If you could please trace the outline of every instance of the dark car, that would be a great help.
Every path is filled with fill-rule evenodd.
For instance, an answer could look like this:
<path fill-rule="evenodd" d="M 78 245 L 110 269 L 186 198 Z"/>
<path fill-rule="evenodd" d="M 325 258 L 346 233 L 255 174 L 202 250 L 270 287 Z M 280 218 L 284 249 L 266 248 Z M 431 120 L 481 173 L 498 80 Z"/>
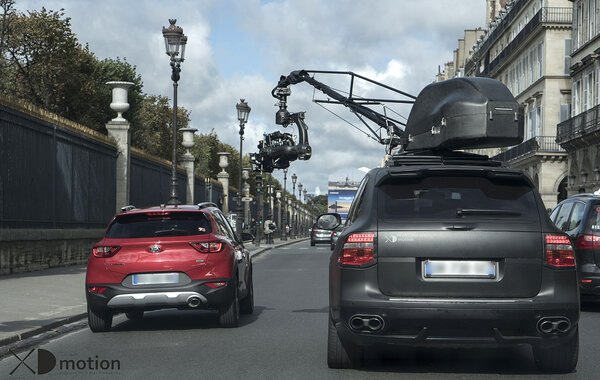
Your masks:
<path fill-rule="evenodd" d="M 315 246 L 317 243 L 321 243 L 330 244 L 331 240 L 332 232 L 328 230 L 318 228 L 315 223 L 311 229 L 310 234 L 310 242 L 311 246 Z"/>
<path fill-rule="evenodd" d="M 521 170 L 500 167 L 500 163 L 491 161 L 487 157 L 454 152 L 450 154 L 405 152 L 394 156 L 387 167 L 373 169 L 362 180 L 330 261 L 330 289 L 328 365 L 334 369 L 361 366 L 365 352 L 380 347 L 399 345 L 504 345 L 527 344 L 532 346 L 536 364 L 545 371 L 570 372 L 576 367 L 578 355 L 579 296 L 577 286 L 574 253 L 569 237 L 552 223 L 530 178 Z M 340 219 L 338 214 L 325 214 L 316 221 L 319 228 L 336 229 Z"/>
<path fill-rule="evenodd" d="M 575 250 L 576 262 L 579 278 L 579 289 L 583 301 L 600 301 L 600 195 L 590 194 L 579 194 L 560 202 L 551 214 L 551 220 L 563 231 L 568 235 Z"/>
<path fill-rule="evenodd" d="M 89 326 L 93 332 L 110 330 L 114 313 L 125 312 L 129 319 L 141 319 L 145 311 L 168 308 L 189 309 L 218 309 L 220 325 L 224 327 L 237 327 L 240 313 L 253 313 L 254 303 L 251 257 L 240 239 L 236 236 L 223 213 L 214 204 L 207 203 L 196 206 L 164 206 L 142 209 L 126 208 L 112 219 L 102 240 L 95 245 L 89 258 L 85 283 Z"/>

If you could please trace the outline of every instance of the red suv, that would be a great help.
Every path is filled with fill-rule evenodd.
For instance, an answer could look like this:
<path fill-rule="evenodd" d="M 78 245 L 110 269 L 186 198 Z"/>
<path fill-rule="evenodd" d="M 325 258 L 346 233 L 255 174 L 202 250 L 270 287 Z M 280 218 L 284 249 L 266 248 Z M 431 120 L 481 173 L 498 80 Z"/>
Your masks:
<path fill-rule="evenodd" d="M 254 306 L 251 257 L 240 239 L 236 236 L 223 213 L 213 203 L 204 203 L 197 206 L 164 206 L 142 209 L 129 206 L 115 216 L 108 226 L 103 239 L 94 246 L 88 262 L 86 281 L 86 294 L 89 326 L 93 332 L 108 331 L 111 327 L 113 314 L 124 311 L 129 319 L 141 319 L 144 311 L 168 308 L 189 309 L 218 309 L 220 325 L 224 327 L 237 327 L 240 313 L 252 314 Z"/>

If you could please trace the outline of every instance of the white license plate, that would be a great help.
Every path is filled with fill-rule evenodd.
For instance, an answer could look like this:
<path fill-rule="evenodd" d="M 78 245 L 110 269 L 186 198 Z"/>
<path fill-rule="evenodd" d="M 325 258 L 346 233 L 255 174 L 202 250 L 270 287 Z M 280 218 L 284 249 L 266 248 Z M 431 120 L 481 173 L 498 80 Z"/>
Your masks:
<path fill-rule="evenodd" d="M 139 274 L 132 274 L 132 285 L 140 285 L 163 284 L 174 284 L 179 282 L 179 273 L 176 272 L 172 273 L 161 273 Z"/>
<path fill-rule="evenodd" d="M 496 278 L 497 268 L 497 262 L 491 261 L 461 260 L 426 260 L 424 263 L 423 273 L 425 278 Z"/>

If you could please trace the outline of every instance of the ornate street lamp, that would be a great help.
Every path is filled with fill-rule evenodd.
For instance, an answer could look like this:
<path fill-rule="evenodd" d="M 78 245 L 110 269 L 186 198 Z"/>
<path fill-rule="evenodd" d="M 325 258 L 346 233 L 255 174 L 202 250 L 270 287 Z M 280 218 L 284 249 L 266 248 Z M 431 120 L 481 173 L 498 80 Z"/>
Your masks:
<path fill-rule="evenodd" d="M 288 168 L 284 168 L 286 169 L 283 169 L 284 175 L 284 179 L 283 200 L 284 210 L 282 226 L 283 235 L 282 240 L 287 240 L 287 234 L 288 232 L 286 228 L 288 222 L 287 219 L 288 206 L 287 208 L 286 185 Z"/>
<path fill-rule="evenodd" d="M 294 237 L 295 239 L 296 233 L 296 219 L 295 214 L 293 214 L 292 219 L 292 234 Z M 297 175 L 295 173 L 292 175 L 293 191 L 293 195 L 295 198 L 295 187 L 297 179 Z M 292 209 L 293 211 L 293 206 Z"/>
<path fill-rule="evenodd" d="M 240 148 L 239 155 L 240 153 L 239 164 L 239 174 L 237 208 L 236 228 L 236 232 L 241 239 L 242 225 L 242 215 L 243 211 L 242 200 L 242 186 L 243 156 L 242 150 L 243 144 L 244 127 L 248 120 L 248 117 L 251 110 L 250 106 L 246 103 L 244 99 L 240 99 L 240 103 L 236 104 L 237 113 L 237 117 L 239 121 L 240 125 L 239 133 L 240 137 Z"/>
<path fill-rule="evenodd" d="M 177 88 L 180 77 L 180 64 L 184 61 L 185 49 L 187 38 L 183 33 L 183 29 L 175 24 L 177 19 L 169 19 L 170 26 L 167 28 L 163 27 L 162 31 L 165 42 L 166 54 L 170 56 L 170 64 L 172 68 L 172 75 L 174 95 L 173 98 L 173 123 L 172 127 L 173 133 L 172 164 L 171 190 L 170 198 L 167 204 L 178 205 L 179 203 L 177 189 Z"/>
<path fill-rule="evenodd" d="M 299 183 L 298 186 L 299 193 L 298 198 L 299 202 L 302 203 L 302 191 L 303 187 L 302 183 Z"/>

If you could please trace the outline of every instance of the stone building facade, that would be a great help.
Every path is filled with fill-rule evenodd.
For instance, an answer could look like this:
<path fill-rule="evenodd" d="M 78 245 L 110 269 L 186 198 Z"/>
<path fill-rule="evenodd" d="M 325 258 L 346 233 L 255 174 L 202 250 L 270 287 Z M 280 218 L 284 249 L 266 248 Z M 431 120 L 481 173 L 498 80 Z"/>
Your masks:
<path fill-rule="evenodd" d="M 568 153 L 568 181 L 567 192 L 569 196 L 580 192 L 594 192 L 600 188 L 600 88 L 600 0 L 572 0 L 573 9 L 572 49 L 570 54 L 572 87 L 571 96 L 570 118 L 560 123 L 557 129 L 557 141 Z"/>
<path fill-rule="evenodd" d="M 511 148 L 478 150 L 477 153 L 486 154 L 503 161 L 509 166 L 522 169 L 529 174 L 536 185 L 547 208 L 552 208 L 566 196 L 567 176 L 567 153 L 556 141 L 557 124 L 568 117 L 568 111 L 571 100 L 571 82 L 569 74 L 570 63 L 572 16 L 572 3 L 567 0 L 486 0 L 486 28 L 476 41 L 464 67 L 464 76 L 488 77 L 503 81 L 524 109 L 525 121 L 524 142 Z"/>

